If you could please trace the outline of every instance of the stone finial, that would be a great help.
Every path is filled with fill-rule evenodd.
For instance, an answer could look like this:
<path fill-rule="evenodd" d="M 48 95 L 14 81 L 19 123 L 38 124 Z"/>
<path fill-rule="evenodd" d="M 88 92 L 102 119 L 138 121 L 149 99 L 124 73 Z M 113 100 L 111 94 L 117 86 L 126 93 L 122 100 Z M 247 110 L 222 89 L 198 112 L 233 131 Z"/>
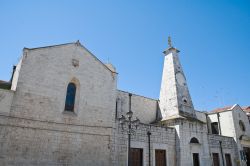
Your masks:
<path fill-rule="evenodd" d="M 106 67 L 107 67 L 114 73 L 116 73 L 116 69 L 111 63 L 107 63 L 106 65 L 105 63 Z"/>
<path fill-rule="evenodd" d="M 23 50 L 23 54 L 26 59 L 29 49 L 28 48 L 24 47 Z"/>
<path fill-rule="evenodd" d="M 79 40 L 77 40 L 76 43 L 77 46 L 80 46 L 81 44 Z"/>
<path fill-rule="evenodd" d="M 171 38 L 172 37 L 168 36 L 168 48 L 164 51 L 162 52 L 166 55 L 167 55 L 171 52 L 173 51 L 177 53 L 180 52 L 178 49 L 174 48 L 172 44 Z"/>
<path fill-rule="evenodd" d="M 168 45 L 170 49 L 172 47 L 172 43 L 170 35 L 168 38 Z"/>

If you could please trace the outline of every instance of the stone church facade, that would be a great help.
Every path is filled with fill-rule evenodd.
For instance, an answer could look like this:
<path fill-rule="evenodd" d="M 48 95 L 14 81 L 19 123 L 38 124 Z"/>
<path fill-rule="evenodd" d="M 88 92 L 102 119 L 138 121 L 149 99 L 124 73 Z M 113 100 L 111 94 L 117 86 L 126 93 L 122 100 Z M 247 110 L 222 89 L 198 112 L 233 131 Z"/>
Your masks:
<path fill-rule="evenodd" d="M 53 165 L 120 166 L 128 166 L 128 135 L 126 126 L 122 125 L 119 118 L 126 115 L 131 108 L 134 117 L 140 118 L 140 123 L 131 135 L 131 145 L 130 156 L 132 165 L 155 166 L 205 166 L 218 165 L 225 166 L 250 165 L 250 132 L 249 117 L 250 107 L 244 108 L 237 105 L 210 112 L 202 112 L 195 110 L 189 92 L 185 76 L 179 58 L 179 51 L 169 43 L 169 48 L 164 51 L 164 63 L 159 101 L 149 98 L 123 91 L 117 89 L 117 72 L 111 64 L 104 64 L 82 45 L 78 42 L 37 48 L 24 48 L 22 58 L 14 68 L 10 82 L 0 81 L 0 166 L 16 165 L 20 166 L 39 165 Z"/>

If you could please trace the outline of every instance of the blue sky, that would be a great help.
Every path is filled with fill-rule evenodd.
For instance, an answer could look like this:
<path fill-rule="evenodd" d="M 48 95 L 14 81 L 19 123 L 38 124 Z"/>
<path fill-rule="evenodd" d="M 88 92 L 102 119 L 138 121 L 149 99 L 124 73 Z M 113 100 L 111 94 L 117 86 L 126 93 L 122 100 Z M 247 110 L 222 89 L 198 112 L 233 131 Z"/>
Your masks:
<path fill-rule="evenodd" d="M 70 42 L 78 40 L 103 62 L 111 62 L 116 68 L 119 74 L 118 89 L 158 99 L 159 95 L 163 62 L 163 52 L 167 47 L 167 36 L 171 35 L 174 46 L 180 50 L 180 58 L 186 77 L 195 108 L 199 110 L 208 110 L 237 103 L 243 106 L 250 105 L 250 75 L 249 71 L 250 63 L 250 0 L 211 0 L 207 1 L 195 0 L 191 1 L 183 0 L 178 1 L 170 0 L 123 0 L 93 0 L 89 1 L 79 0 L 42 0 L 38 1 L 26 0 L 22 1 L 0 0 L 0 50 L 1 54 L 0 69 L 0 80 L 9 80 L 11 74 L 12 66 L 17 63 L 22 53 L 22 47 L 30 48 Z"/>

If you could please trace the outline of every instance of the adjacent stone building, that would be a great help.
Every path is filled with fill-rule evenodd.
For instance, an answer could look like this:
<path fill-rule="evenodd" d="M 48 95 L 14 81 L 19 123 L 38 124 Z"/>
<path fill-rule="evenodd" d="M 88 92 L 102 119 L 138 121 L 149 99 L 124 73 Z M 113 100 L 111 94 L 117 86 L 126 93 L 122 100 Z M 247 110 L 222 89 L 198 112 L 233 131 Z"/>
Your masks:
<path fill-rule="evenodd" d="M 16 165 L 20 166 L 39 165 L 53 165 L 120 166 L 128 166 L 128 131 L 127 122 L 121 123 L 121 117 L 126 116 L 129 110 L 133 110 L 133 117 L 138 117 L 140 121 L 136 128 L 132 128 L 130 157 L 132 165 L 157 166 L 203 166 L 220 165 L 225 166 L 250 165 L 250 143 L 249 108 L 242 108 L 238 105 L 210 112 L 202 112 L 195 110 L 189 92 L 185 76 L 179 60 L 179 52 L 169 41 L 169 48 L 164 51 L 164 63 L 161 87 L 159 100 L 149 98 L 123 91 L 117 89 L 117 73 L 115 67 L 110 64 L 104 64 L 82 45 L 78 42 L 37 48 L 24 48 L 22 57 L 18 64 L 13 68 L 13 73 L 9 82 L 0 81 L 0 166 Z"/>

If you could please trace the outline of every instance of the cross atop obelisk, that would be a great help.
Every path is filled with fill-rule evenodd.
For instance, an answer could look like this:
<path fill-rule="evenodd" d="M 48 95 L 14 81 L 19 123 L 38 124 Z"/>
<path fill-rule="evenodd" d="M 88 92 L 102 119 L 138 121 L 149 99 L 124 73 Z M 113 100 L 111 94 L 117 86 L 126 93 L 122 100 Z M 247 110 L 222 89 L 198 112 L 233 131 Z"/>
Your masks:
<path fill-rule="evenodd" d="M 170 49 L 172 47 L 172 43 L 171 38 L 172 37 L 168 36 L 168 45 Z"/>

